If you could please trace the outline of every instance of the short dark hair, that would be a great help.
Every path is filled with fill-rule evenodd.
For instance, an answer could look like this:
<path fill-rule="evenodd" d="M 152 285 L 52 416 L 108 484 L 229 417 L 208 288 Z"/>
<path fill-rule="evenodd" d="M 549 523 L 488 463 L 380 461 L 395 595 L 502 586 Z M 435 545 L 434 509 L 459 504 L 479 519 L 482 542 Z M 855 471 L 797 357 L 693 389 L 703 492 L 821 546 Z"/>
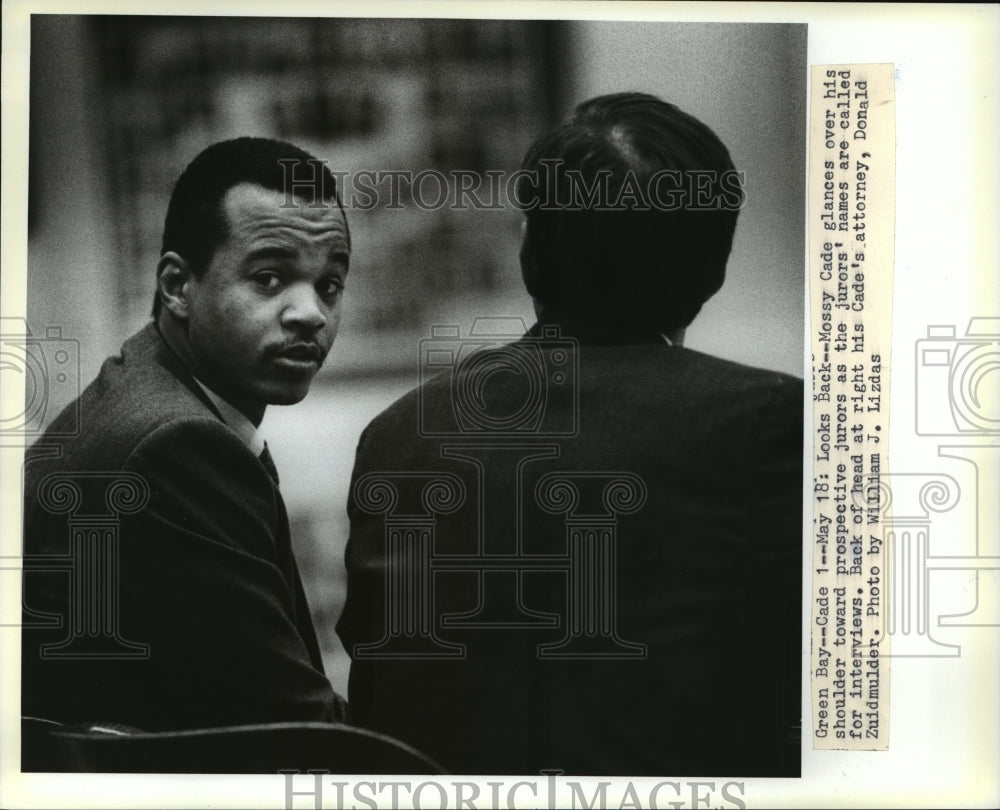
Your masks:
<path fill-rule="evenodd" d="M 517 188 L 518 204 L 524 208 L 528 227 L 521 257 L 526 289 L 547 308 L 645 329 L 668 330 L 689 325 L 705 302 L 721 287 L 743 196 L 741 175 L 737 173 L 726 147 L 711 129 L 675 106 L 649 94 L 630 92 L 596 97 L 580 104 L 569 119 L 535 141 L 525 156 Z M 596 197 L 579 196 L 580 182 L 595 190 L 602 175 L 607 184 Z"/>
<path fill-rule="evenodd" d="M 347 222 L 336 181 L 326 163 L 290 143 L 258 137 L 242 137 L 212 144 L 196 156 L 179 177 L 173 189 L 167 211 L 160 255 L 170 251 L 177 253 L 188 263 L 197 278 L 208 268 L 217 247 L 228 236 L 228 223 L 221 203 L 229 189 L 242 183 L 250 183 L 291 195 L 308 205 L 335 202 Z M 161 303 L 158 290 L 153 305 L 153 318 L 159 315 Z M 350 246 L 349 230 L 346 238 Z"/>

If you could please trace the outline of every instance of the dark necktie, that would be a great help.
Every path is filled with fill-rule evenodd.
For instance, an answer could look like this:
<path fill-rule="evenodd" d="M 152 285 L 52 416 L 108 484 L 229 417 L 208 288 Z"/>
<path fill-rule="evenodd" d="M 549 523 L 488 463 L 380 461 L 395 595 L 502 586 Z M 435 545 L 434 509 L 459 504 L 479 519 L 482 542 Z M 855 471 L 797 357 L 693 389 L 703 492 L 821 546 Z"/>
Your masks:
<path fill-rule="evenodd" d="M 265 442 L 264 448 L 259 458 L 268 473 L 274 482 L 276 486 L 279 484 L 279 477 L 273 459 Z"/>

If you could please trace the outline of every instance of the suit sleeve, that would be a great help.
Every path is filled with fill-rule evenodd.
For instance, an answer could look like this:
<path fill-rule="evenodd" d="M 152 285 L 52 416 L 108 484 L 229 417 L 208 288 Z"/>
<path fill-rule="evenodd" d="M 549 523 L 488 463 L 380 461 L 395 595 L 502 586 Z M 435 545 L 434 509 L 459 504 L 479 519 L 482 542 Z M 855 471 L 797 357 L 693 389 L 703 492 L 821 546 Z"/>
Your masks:
<path fill-rule="evenodd" d="M 345 566 L 347 574 L 348 590 L 344 608 L 337 625 L 337 632 L 348 654 L 353 658 L 353 646 L 364 634 L 363 625 L 369 621 L 371 608 L 370 589 L 362 579 L 362 572 L 360 562 L 360 546 L 366 545 L 360 538 L 362 517 L 359 513 L 354 494 L 354 490 L 358 480 L 363 473 L 363 467 L 366 462 L 366 443 L 370 425 L 361 434 L 356 452 L 346 510 L 350 524 L 350 532 L 345 551 Z M 351 705 L 352 717 L 356 717 L 355 706 Z"/>
<path fill-rule="evenodd" d="M 381 534 L 382 523 L 359 510 L 355 496 L 355 487 L 358 481 L 371 467 L 372 461 L 369 450 L 369 438 L 373 430 L 371 424 L 362 432 L 357 448 L 347 505 L 347 511 L 350 523 L 350 533 L 345 552 L 345 566 L 347 574 L 347 596 L 343 611 L 337 625 L 337 632 L 345 649 L 352 659 L 350 670 L 348 694 L 351 722 L 366 727 L 376 727 L 375 693 L 372 661 L 355 659 L 354 650 L 357 643 L 376 641 L 380 635 L 377 628 L 384 627 L 384 606 L 381 595 L 385 589 L 381 580 L 384 575 Z"/>
<path fill-rule="evenodd" d="M 144 476 L 152 492 L 147 508 L 121 524 L 121 625 L 127 637 L 150 645 L 146 684 L 154 684 L 159 694 L 148 696 L 147 703 L 171 707 L 169 713 L 148 718 L 150 728 L 176 728 L 286 721 L 336 721 L 337 700 L 325 675 L 312 662 L 296 618 L 295 584 L 288 579 L 291 554 L 283 510 L 265 469 L 226 427 L 211 418 L 166 424 L 139 443 L 129 457 L 125 467 Z"/>

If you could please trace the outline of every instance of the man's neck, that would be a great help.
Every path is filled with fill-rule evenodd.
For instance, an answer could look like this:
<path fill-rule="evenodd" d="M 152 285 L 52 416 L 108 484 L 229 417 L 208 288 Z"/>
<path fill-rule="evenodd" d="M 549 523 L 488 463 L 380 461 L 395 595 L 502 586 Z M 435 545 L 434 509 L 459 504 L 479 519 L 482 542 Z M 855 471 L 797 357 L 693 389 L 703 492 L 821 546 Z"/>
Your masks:
<path fill-rule="evenodd" d="M 203 388 L 208 389 L 242 414 L 256 429 L 261 423 L 267 406 L 242 402 L 220 387 L 205 370 L 199 362 L 194 351 L 192 350 L 185 325 L 168 315 L 162 313 L 155 322 L 157 330 L 164 341 L 187 370 Z"/>

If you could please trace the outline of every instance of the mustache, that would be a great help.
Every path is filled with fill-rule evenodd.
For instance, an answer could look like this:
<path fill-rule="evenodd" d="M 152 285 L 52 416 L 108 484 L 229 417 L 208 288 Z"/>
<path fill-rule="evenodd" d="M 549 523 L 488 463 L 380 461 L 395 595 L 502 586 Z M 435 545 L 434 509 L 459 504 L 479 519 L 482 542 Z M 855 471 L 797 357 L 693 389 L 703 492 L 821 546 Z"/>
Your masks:
<path fill-rule="evenodd" d="M 269 346 L 265 350 L 265 356 L 269 359 L 279 357 L 286 357 L 298 360 L 310 360 L 322 363 L 330 349 L 317 342 L 309 340 L 294 340 Z"/>

